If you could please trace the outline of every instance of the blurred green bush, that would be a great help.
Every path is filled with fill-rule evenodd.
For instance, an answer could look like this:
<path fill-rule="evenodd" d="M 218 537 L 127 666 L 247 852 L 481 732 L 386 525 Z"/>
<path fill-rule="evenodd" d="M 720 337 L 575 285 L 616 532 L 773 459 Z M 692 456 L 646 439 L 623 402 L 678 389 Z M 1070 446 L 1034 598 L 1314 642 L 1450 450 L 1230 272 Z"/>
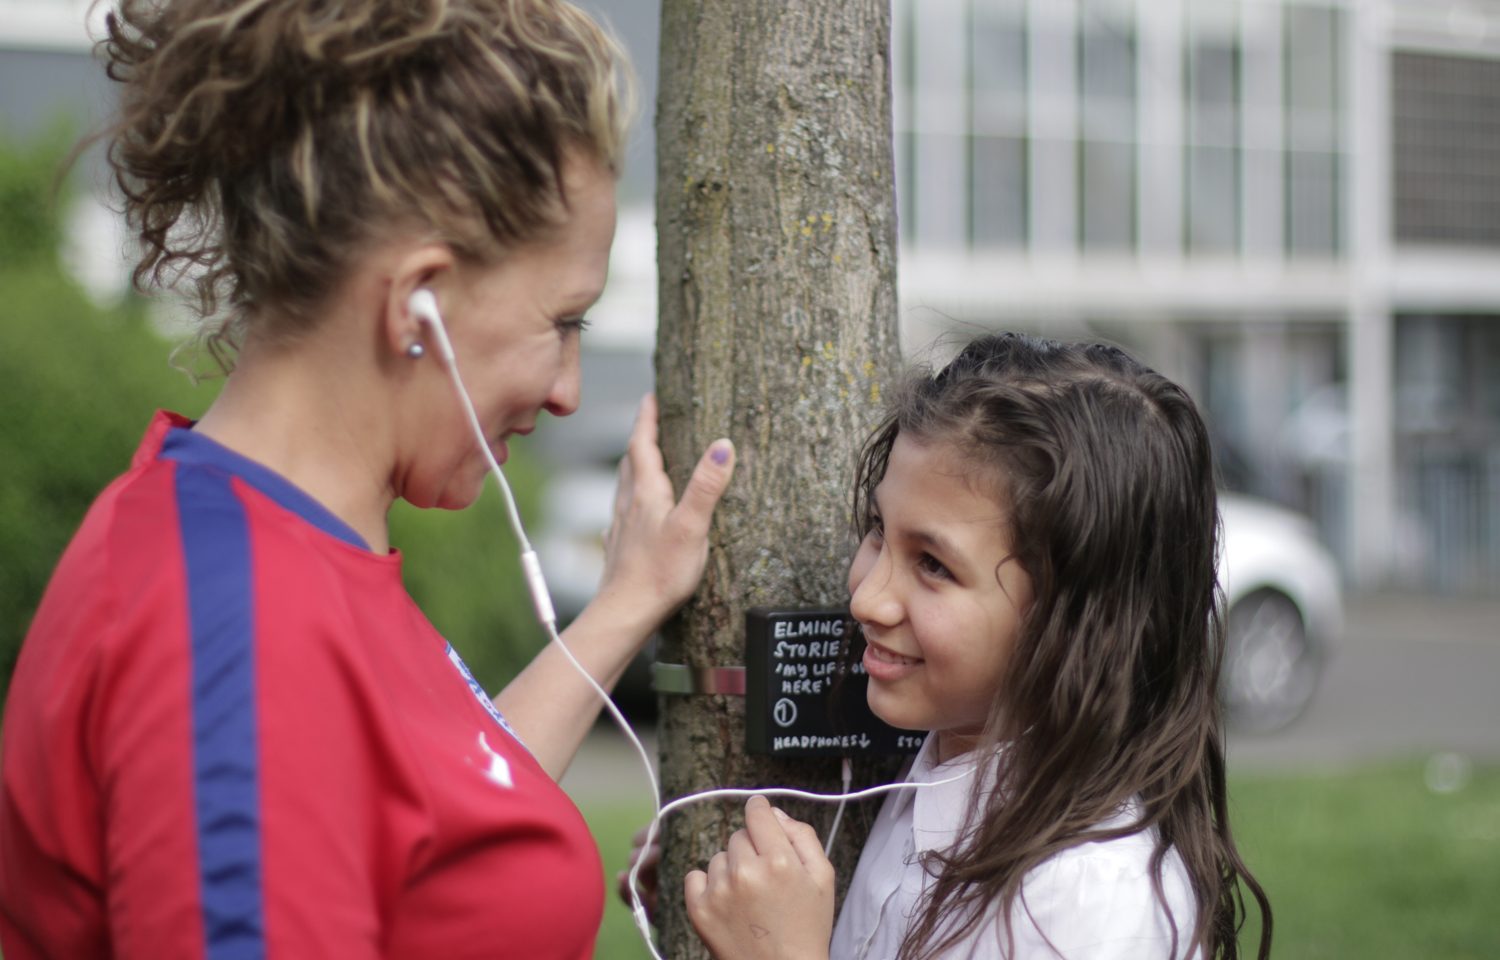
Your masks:
<path fill-rule="evenodd" d="M 53 135 L 25 146 L 0 144 L 0 659 L 0 704 L 8 687 L 19 648 L 54 565 L 94 497 L 125 468 L 155 408 L 167 408 L 196 417 L 217 394 L 216 380 L 196 386 L 168 363 L 172 346 L 152 329 L 145 302 L 136 297 L 108 309 L 93 304 L 61 268 L 57 255 L 65 197 L 51 198 L 54 173 L 70 138 Z M 474 508 L 459 514 L 399 507 L 392 514 L 392 542 L 404 550 L 407 585 L 419 605 L 462 653 L 480 680 L 492 691 L 513 675 L 541 643 L 497 493 L 491 488 Z M 507 468 L 524 516 L 535 515 L 539 475 L 521 446 Z"/>
<path fill-rule="evenodd" d="M 43 134 L 24 144 L 12 145 L 0 138 L 0 268 L 55 263 L 57 250 L 62 239 L 62 226 L 53 197 L 52 186 L 59 162 L 66 155 L 72 136 L 71 127 L 62 123 L 55 123 Z"/>

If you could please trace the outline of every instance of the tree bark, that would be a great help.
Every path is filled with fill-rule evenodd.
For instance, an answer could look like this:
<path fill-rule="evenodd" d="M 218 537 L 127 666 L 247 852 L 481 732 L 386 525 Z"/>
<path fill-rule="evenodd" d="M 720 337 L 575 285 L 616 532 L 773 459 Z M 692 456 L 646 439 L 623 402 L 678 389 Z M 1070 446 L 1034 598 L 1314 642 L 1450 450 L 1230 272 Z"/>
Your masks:
<path fill-rule="evenodd" d="M 663 0 L 658 134 L 657 204 L 660 312 L 656 361 L 664 455 L 679 490 L 700 451 L 716 436 L 731 436 L 738 449 L 737 475 L 715 518 L 706 578 L 696 596 L 663 631 L 659 659 L 699 667 L 743 664 L 745 610 L 758 605 L 833 606 L 847 601 L 846 572 L 851 549 L 849 515 L 855 450 L 879 418 L 881 393 L 893 380 L 899 362 L 895 307 L 895 214 L 890 106 L 889 0 Z M 792 785 L 830 792 L 839 788 L 838 760 L 776 760 L 744 754 L 744 698 L 691 694 L 662 697 L 660 740 L 663 790 L 668 798 L 718 786 Z M 665 824 L 660 923 L 662 953 L 671 960 L 707 957 L 682 908 L 682 877 L 721 849 L 742 822 L 743 805 L 710 801 L 679 814 Z M 847 884 L 873 808 L 848 813 L 832 860 Z M 784 801 L 787 811 L 827 831 L 833 807 Z M 890 762 L 857 764 L 856 783 L 890 776 Z"/>

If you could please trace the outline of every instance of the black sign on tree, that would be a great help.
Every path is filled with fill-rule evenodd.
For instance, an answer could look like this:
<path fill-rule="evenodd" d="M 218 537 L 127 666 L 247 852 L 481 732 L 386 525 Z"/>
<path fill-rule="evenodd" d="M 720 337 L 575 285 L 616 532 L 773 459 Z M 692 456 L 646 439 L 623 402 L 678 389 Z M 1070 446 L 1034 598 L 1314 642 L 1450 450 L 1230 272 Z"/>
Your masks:
<path fill-rule="evenodd" d="M 863 642 L 843 608 L 781 609 L 761 607 L 746 611 L 746 751 L 779 756 L 871 756 L 915 753 L 922 741 L 922 733 L 897 729 L 881 721 L 868 707 L 866 696 L 868 679 L 861 662 Z"/>

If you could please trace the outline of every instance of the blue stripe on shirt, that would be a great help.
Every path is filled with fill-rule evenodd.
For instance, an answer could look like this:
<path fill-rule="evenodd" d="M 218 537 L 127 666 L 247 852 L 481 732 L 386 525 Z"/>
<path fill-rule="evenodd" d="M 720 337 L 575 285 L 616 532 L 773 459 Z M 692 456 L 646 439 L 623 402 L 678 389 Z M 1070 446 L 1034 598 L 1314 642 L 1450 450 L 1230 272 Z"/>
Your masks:
<path fill-rule="evenodd" d="M 211 469 L 178 465 L 175 482 L 186 568 L 191 636 L 191 695 L 195 807 L 206 956 L 215 960 L 256 960 L 265 956 L 258 773 L 250 547 L 246 514 L 226 475 Z"/>
<path fill-rule="evenodd" d="M 160 454 L 163 459 L 174 460 L 183 465 L 209 467 L 237 477 L 281 506 L 323 531 L 361 549 L 369 549 L 365 540 L 342 520 L 308 494 L 274 471 L 240 454 L 193 430 L 175 427 L 164 438 Z"/>

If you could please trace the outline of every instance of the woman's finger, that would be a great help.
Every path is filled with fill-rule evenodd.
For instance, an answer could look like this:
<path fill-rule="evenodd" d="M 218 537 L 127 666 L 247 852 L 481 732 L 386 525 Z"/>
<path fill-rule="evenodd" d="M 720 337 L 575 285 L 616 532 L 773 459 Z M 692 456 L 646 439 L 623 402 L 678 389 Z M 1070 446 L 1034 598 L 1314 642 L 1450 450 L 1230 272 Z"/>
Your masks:
<path fill-rule="evenodd" d="M 705 536 L 709 528 L 713 512 L 729 485 L 735 467 L 735 447 L 729 439 L 720 439 L 713 442 L 698 462 L 678 503 L 673 509 L 673 518 L 693 539 Z"/>
<path fill-rule="evenodd" d="M 628 861 L 631 866 L 640 863 L 643 870 L 653 867 L 659 862 L 661 854 L 661 846 L 659 842 L 653 842 L 650 847 L 646 847 L 638 845 L 632 847 Z"/>
<path fill-rule="evenodd" d="M 628 509 L 633 495 L 634 473 L 628 454 L 619 460 L 617 472 L 612 518 L 616 526 Z"/>
<path fill-rule="evenodd" d="M 665 467 L 659 444 L 658 408 L 654 394 L 648 392 L 641 401 L 627 446 L 627 457 L 641 476 L 665 475 Z"/>

